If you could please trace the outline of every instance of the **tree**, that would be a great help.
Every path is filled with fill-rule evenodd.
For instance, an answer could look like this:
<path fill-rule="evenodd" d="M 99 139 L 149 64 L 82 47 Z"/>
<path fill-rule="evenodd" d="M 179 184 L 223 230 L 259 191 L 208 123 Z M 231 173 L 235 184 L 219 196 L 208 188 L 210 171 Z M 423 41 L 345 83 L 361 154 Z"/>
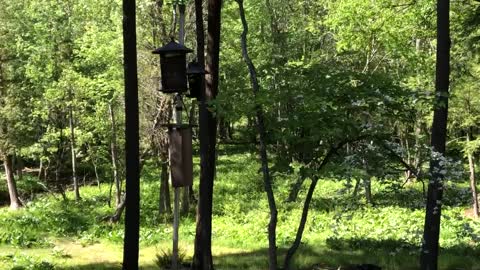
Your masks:
<path fill-rule="evenodd" d="M 125 100 L 125 135 L 126 141 L 125 145 L 126 153 L 126 195 L 125 202 L 126 206 L 125 221 L 125 232 L 123 256 L 123 270 L 138 270 L 139 246 L 140 205 L 140 185 L 139 180 L 140 176 L 139 155 L 139 118 L 138 95 L 137 62 L 136 37 L 136 11 L 135 0 L 123 0 L 123 27 L 124 51 Z"/>
<path fill-rule="evenodd" d="M 452 56 L 451 63 L 452 68 L 451 85 L 451 95 L 449 107 L 449 135 L 453 137 L 454 147 L 461 150 L 467 159 L 470 177 L 470 183 L 472 198 L 472 212 L 473 216 L 478 218 L 479 212 L 476 172 L 476 162 L 480 145 L 480 141 L 478 137 L 478 128 L 480 125 L 480 99 L 478 96 L 478 82 L 480 75 L 480 67 L 478 54 L 479 50 L 478 42 L 480 35 L 477 30 L 480 23 L 480 6 L 478 2 L 466 2 L 459 5 L 452 5 L 452 35 L 453 43 L 457 45 L 453 47 L 451 52 Z"/>
<path fill-rule="evenodd" d="M 264 187 L 268 200 L 270 215 L 270 219 L 268 227 L 269 251 L 269 270 L 277 270 L 277 257 L 276 234 L 277 219 L 278 213 L 272 186 L 272 180 L 270 175 L 270 171 L 268 163 L 267 148 L 264 112 L 261 104 L 257 104 L 255 107 L 256 115 L 256 124 L 259 137 L 259 154 L 261 162 L 261 166 L 263 177 Z M 249 71 L 252 90 L 254 99 L 257 99 L 260 89 L 257 77 L 257 72 L 253 63 L 249 55 L 247 42 L 248 30 L 248 25 L 246 19 L 245 12 L 243 4 L 243 0 L 236 0 L 239 6 L 239 12 L 243 27 L 243 31 L 241 38 L 242 55 Z"/>
<path fill-rule="evenodd" d="M 443 194 L 443 183 L 445 172 L 445 150 L 447 130 L 448 107 L 450 64 L 450 21 L 449 17 L 450 7 L 450 0 L 437 0 L 437 54 L 434 109 L 431 140 L 432 152 L 430 163 L 430 178 L 428 188 L 424 231 L 420 261 L 421 270 L 436 270 L 438 257 L 440 228 L 441 206 Z"/>
<path fill-rule="evenodd" d="M 9 196 L 11 209 L 17 209 L 23 205 L 19 198 L 14 172 L 14 166 L 13 161 L 15 152 L 25 145 L 31 142 L 33 138 L 29 124 L 25 120 L 32 111 L 32 106 L 28 101 L 31 96 L 35 96 L 35 92 L 29 93 L 30 88 L 28 82 L 25 82 L 25 74 L 22 65 L 25 55 L 21 53 L 15 45 L 16 35 L 12 30 L 19 27 L 21 21 L 7 10 L 21 12 L 23 3 L 11 3 L 7 1 L 0 1 L 2 8 L 0 11 L 0 159 L 2 159 Z"/>
<path fill-rule="evenodd" d="M 199 130 L 200 152 L 200 177 L 199 196 L 197 214 L 197 221 L 195 241 L 195 248 L 192 266 L 192 269 L 205 270 L 213 269 L 213 264 L 211 250 L 212 215 L 213 199 L 213 189 L 215 173 L 217 121 L 212 104 L 218 94 L 219 72 L 220 38 L 221 20 L 221 0 L 208 0 L 208 7 L 207 49 L 206 60 L 206 71 L 205 88 L 202 90 L 199 108 Z M 197 35 L 203 34 L 203 23 L 201 9 L 201 1 L 196 1 L 196 15 Z M 203 66 L 203 39 L 197 36 L 197 47 L 198 51 L 197 56 L 199 61 Z"/>

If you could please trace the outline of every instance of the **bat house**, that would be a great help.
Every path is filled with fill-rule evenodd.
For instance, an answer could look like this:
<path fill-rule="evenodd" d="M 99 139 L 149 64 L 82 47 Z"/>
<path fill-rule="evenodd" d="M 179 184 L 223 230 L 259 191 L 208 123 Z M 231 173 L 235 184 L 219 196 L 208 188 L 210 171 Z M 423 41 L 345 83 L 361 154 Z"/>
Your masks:
<path fill-rule="evenodd" d="M 193 170 L 192 147 L 192 132 L 190 127 L 184 127 L 180 128 L 170 128 L 168 132 L 169 136 L 169 153 L 171 173 L 171 178 L 173 188 L 191 186 L 193 182 Z"/>

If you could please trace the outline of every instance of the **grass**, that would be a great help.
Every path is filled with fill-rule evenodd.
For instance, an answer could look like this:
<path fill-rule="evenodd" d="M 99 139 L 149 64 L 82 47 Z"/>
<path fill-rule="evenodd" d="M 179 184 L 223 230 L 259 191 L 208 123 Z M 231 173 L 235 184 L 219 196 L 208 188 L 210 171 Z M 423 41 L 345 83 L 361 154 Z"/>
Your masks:
<path fill-rule="evenodd" d="M 411 185 L 401 190 L 394 191 L 389 188 L 391 183 L 374 182 L 373 187 L 375 207 L 368 206 L 361 193 L 357 198 L 353 198 L 345 180 L 326 178 L 318 183 L 301 246 L 295 258 L 296 269 L 335 269 L 340 265 L 356 263 L 372 263 L 391 270 L 418 269 L 418 258 L 424 215 L 424 208 L 421 185 Z M 17 269 L 48 269 L 39 266 L 42 261 L 50 263 L 57 269 L 119 269 L 122 257 L 123 221 L 119 224 L 101 223 L 100 218 L 113 212 L 107 205 L 108 183 L 99 187 L 87 186 L 81 188 L 82 202 L 74 202 L 72 192 L 68 193 L 70 200 L 64 203 L 59 196 L 45 194 L 28 203 L 26 208 L 13 212 L 6 208 L 0 210 L 0 269 Z M 234 149 L 233 154 L 219 156 L 214 195 L 214 208 L 212 244 L 216 269 L 267 269 L 267 237 L 268 207 L 255 154 Z M 442 247 L 439 265 L 442 270 L 465 269 L 480 269 L 480 223 L 463 216 L 464 210 L 469 207 L 470 194 L 465 183 L 449 183 L 445 195 L 440 243 Z M 157 211 L 159 183 L 157 169 L 147 163 L 142 175 L 141 262 L 142 269 L 158 269 L 155 263 L 156 254 L 171 247 L 172 230 L 169 216 L 160 216 Z M 274 186 L 279 212 L 277 239 L 281 263 L 286 250 L 292 242 L 297 228 L 308 181 L 304 185 L 297 202 L 287 204 L 288 188 L 296 176 L 276 173 Z M 195 233 L 195 216 L 193 211 L 181 219 L 180 238 L 187 260 L 191 260 Z"/>

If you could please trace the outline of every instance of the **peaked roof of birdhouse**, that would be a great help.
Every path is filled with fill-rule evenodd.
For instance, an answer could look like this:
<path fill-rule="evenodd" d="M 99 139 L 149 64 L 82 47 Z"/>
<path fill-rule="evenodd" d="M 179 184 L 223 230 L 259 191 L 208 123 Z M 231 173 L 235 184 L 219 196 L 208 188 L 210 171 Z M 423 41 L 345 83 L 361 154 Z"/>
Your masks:
<path fill-rule="evenodd" d="M 172 39 L 170 42 L 162 47 L 156 49 L 151 53 L 158 54 L 164 54 L 170 52 L 184 52 L 186 53 L 193 52 L 193 50 L 186 47 L 176 42 Z"/>
<path fill-rule="evenodd" d="M 207 73 L 205 71 L 199 63 L 195 61 L 188 63 L 187 68 L 187 74 L 203 74 Z"/>

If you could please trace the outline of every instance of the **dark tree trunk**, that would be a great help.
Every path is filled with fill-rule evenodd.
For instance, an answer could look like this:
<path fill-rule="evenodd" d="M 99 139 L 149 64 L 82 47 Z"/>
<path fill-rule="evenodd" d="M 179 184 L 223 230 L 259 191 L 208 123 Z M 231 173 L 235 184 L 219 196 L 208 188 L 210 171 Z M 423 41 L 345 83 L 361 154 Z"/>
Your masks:
<path fill-rule="evenodd" d="M 18 155 L 14 155 L 14 167 L 17 177 L 17 178 L 20 182 L 23 178 L 23 170 L 25 166 L 24 165 L 23 159 L 19 156 Z"/>
<path fill-rule="evenodd" d="M 21 201 L 19 200 L 18 193 L 14 176 L 13 159 L 11 155 L 5 155 L 4 160 L 4 166 L 6 177 L 7 184 L 10 200 L 10 208 L 13 209 L 17 209 L 21 207 L 22 205 Z"/>
<path fill-rule="evenodd" d="M 367 204 L 370 204 L 371 206 L 375 206 L 373 199 L 372 193 L 371 190 L 371 178 L 368 176 L 366 176 L 363 181 L 365 192 L 365 196 Z"/>
<path fill-rule="evenodd" d="M 313 195 L 313 193 L 317 184 L 318 180 L 318 178 L 314 177 L 311 183 L 305 200 L 301 218 L 298 229 L 297 230 L 296 238 L 294 242 L 287 252 L 284 263 L 284 269 L 286 270 L 290 269 L 291 260 L 296 251 L 300 245 L 307 219 L 308 215 L 309 208 Z"/>
<path fill-rule="evenodd" d="M 355 180 L 355 184 L 354 189 L 352 195 L 354 197 L 356 197 L 358 193 L 359 188 L 361 181 L 362 180 L 356 179 Z"/>
<path fill-rule="evenodd" d="M 208 108 L 207 102 L 212 100 L 216 97 L 218 89 L 219 56 L 220 42 L 221 0 L 208 0 L 208 35 L 206 65 L 206 70 L 208 74 L 205 79 L 205 87 L 202 86 L 202 95 L 199 107 L 199 130 L 200 152 L 200 175 L 199 198 L 197 213 L 197 221 L 193 262 L 192 269 L 205 270 L 213 269 L 213 264 L 211 250 L 211 241 L 213 190 L 215 171 L 216 141 L 216 132 L 217 122 L 214 114 Z M 195 0 L 196 14 L 197 50 L 198 62 L 203 66 L 205 62 L 204 55 L 204 40 L 202 0 Z"/>
<path fill-rule="evenodd" d="M 269 270 L 277 270 L 277 256 L 276 235 L 277 217 L 278 213 L 272 186 L 268 163 L 267 149 L 265 140 L 266 138 L 266 133 L 264 121 L 264 113 L 261 105 L 257 104 L 255 108 L 256 111 L 257 125 L 256 125 L 260 143 L 259 152 L 263 177 L 264 187 L 267 196 L 270 214 L 270 219 L 268 227 L 268 232 L 269 248 L 268 252 L 269 256 Z M 241 36 L 241 40 L 242 54 L 249 70 L 250 78 L 254 99 L 256 99 L 260 91 L 260 87 L 257 78 L 257 73 L 254 65 L 249 56 L 247 45 L 248 26 L 245 15 L 243 0 L 236 0 L 239 6 L 239 12 L 243 27 L 243 32 Z"/>
<path fill-rule="evenodd" d="M 187 186 L 182 188 L 181 187 L 182 195 L 181 210 L 181 214 L 184 215 L 188 214 L 190 207 L 190 186 Z"/>
<path fill-rule="evenodd" d="M 287 202 L 294 202 L 297 200 L 298 196 L 298 194 L 305 180 L 305 176 L 301 171 L 300 174 L 296 182 L 291 186 L 288 198 L 287 197 Z"/>
<path fill-rule="evenodd" d="M 124 198 L 121 203 L 117 206 L 114 214 L 110 216 L 107 216 L 102 219 L 104 221 L 108 221 L 112 223 L 117 223 L 120 219 L 125 208 L 126 204 L 126 202 Z"/>
<path fill-rule="evenodd" d="M 138 95 L 137 61 L 136 50 L 136 13 L 135 0 L 123 0 L 123 29 L 124 63 L 125 95 L 125 132 L 126 172 L 125 225 L 125 233 L 123 253 L 123 270 L 138 270 L 139 248 L 140 196 L 139 177 L 140 179 L 139 144 L 139 118 Z"/>
<path fill-rule="evenodd" d="M 227 138 L 227 123 L 224 119 L 223 117 L 220 117 L 218 121 L 218 127 L 219 137 L 220 141 L 224 142 Z"/>
<path fill-rule="evenodd" d="M 437 46 L 436 69 L 436 91 L 434 105 L 434 112 L 431 137 L 431 144 L 433 151 L 430 163 L 430 178 L 428 188 L 423 241 L 421 253 L 420 264 L 422 270 L 437 270 L 437 265 L 439 246 L 440 223 L 441 211 L 441 205 L 443 194 L 443 183 L 444 175 L 441 173 L 444 169 L 443 162 L 439 162 L 444 158 L 445 151 L 448 111 L 448 96 L 450 65 L 449 67 L 450 49 L 449 13 L 450 5 L 449 0 L 437 0 Z"/>

